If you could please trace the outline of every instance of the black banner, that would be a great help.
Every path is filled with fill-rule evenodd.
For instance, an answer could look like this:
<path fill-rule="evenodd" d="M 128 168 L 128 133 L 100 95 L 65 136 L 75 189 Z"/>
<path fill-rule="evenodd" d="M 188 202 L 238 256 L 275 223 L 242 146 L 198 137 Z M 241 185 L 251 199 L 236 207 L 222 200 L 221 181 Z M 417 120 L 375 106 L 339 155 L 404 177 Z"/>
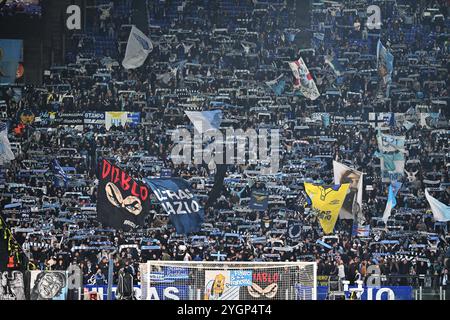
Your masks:
<path fill-rule="evenodd" d="M 227 165 L 225 164 L 218 164 L 215 176 L 214 183 L 213 187 L 208 196 L 208 200 L 206 206 L 206 208 L 213 206 L 216 201 L 219 197 L 223 188 L 224 180 L 226 173 L 227 169 Z"/>
<path fill-rule="evenodd" d="M 145 184 L 133 180 L 125 171 L 103 159 L 99 164 L 99 185 L 98 190 L 97 213 L 99 221 L 106 226 L 112 227 L 118 229 L 130 230 L 143 225 L 146 217 L 150 210 L 150 193 L 149 189 Z"/>

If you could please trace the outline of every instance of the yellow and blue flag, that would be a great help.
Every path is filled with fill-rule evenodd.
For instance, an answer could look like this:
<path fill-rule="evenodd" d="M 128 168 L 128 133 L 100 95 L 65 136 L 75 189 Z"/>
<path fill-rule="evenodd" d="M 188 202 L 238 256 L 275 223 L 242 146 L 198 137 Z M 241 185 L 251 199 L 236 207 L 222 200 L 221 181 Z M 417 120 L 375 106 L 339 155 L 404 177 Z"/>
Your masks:
<path fill-rule="evenodd" d="M 318 219 L 325 234 L 329 234 L 333 232 L 334 228 L 336 222 L 341 208 L 348 191 L 350 184 L 335 185 L 327 187 L 304 182 L 305 190 L 311 201 L 313 210 L 317 212 Z"/>

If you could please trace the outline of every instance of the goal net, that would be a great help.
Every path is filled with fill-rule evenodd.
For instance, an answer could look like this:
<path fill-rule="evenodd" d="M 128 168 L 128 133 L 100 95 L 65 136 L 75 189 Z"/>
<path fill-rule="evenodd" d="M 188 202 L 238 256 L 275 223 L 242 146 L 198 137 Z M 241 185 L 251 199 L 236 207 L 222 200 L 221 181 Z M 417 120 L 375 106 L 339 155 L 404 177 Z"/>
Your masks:
<path fill-rule="evenodd" d="M 149 261 L 140 265 L 141 279 L 141 299 L 146 300 L 317 300 L 317 287 L 316 266 L 315 262 L 196 262 L 174 261 Z"/>

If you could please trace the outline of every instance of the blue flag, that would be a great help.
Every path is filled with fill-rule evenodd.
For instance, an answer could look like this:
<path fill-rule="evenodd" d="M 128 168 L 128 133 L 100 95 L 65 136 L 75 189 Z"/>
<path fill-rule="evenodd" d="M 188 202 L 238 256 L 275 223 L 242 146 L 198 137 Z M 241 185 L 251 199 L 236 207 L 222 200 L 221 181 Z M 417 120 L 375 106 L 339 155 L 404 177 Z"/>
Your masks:
<path fill-rule="evenodd" d="M 203 112 L 195 111 L 185 111 L 185 113 L 199 133 L 203 133 L 212 130 L 218 130 L 222 122 L 223 116 L 222 110 L 212 110 L 210 111 L 201 111 Z"/>
<path fill-rule="evenodd" d="M 263 211 L 267 210 L 268 206 L 268 195 L 266 192 L 254 191 L 253 191 L 251 195 L 250 206 L 249 204 L 250 209 L 258 211 Z"/>
<path fill-rule="evenodd" d="M 50 166 L 50 170 L 54 175 L 54 185 L 57 187 L 61 187 L 60 180 L 61 179 L 63 180 L 64 184 L 64 186 L 66 186 L 68 181 L 70 178 L 61 166 L 58 161 L 58 160 L 55 159 L 50 163 L 49 168 Z"/>
<path fill-rule="evenodd" d="M 284 80 L 284 75 L 282 75 L 277 78 L 271 81 L 265 82 L 272 90 L 274 92 L 276 96 L 280 96 L 284 91 L 286 83 L 285 78 Z"/>
<path fill-rule="evenodd" d="M 327 56 L 325 59 L 325 63 L 330 66 L 333 71 L 337 77 L 339 77 L 343 75 L 344 71 L 345 71 L 343 66 L 342 66 L 337 58 L 332 58 Z"/>
<path fill-rule="evenodd" d="M 390 127 L 394 127 L 396 126 L 395 113 L 393 112 L 391 112 L 389 119 L 389 125 Z"/>
<path fill-rule="evenodd" d="M 175 227 L 178 234 L 186 234 L 199 231 L 204 218 L 204 210 L 200 205 L 196 197 L 192 193 L 189 184 L 186 180 L 179 178 L 172 178 L 168 179 L 160 178 L 158 179 L 144 179 L 145 183 L 150 187 L 163 208 L 169 216 L 171 222 Z"/>

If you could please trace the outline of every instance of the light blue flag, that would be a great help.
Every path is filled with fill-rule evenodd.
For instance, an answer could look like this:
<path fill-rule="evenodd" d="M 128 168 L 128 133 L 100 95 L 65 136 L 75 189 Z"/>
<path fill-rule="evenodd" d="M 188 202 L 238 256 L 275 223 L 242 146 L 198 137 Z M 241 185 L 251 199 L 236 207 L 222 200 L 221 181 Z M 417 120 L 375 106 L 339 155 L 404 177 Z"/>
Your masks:
<path fill-rule="evenodd" d="M 198 132 L 201 133 L 207 132 L 209 130 L 218 130 L 222 122 L 223 117 L 222 110 L 214 110 L 210 111 L 204 111 L 200 112 L 196 111 L 184 111 Z"/>
<path fill-rule="evenodd" d="M 333 71 L 337 77 L 339 77 L 343 75 L 344 71 L 345 71 L 343 66 L 342 66 L 337 58 L 326 57 L 325 59 L 325 63 L 330 66 Z"/>
<path fill-rule="evenodd" d="M 286 83 L 285 78 L 284 80 L 284 75 L 282 75 L 277 78 L 271 81 L 265 82 L 267 86 L 269 86 L 275 94 L 276 96 L 280 96 L 284 91 Z"/>
<path fill-rule="evenodd" d="M 9 84 L 15 82 L 17 69 L 19 64 L 19 62 L 23 61 L 23 40 L 0 39 L 0 83 L 5 83 Z"/>
<path fill-rule="evenodd" d="M 288 32 L 286 32 L 287 40 L 290 42 L 294 42 L 294 41 L 296 37 L 296 33 Z"/>
<path fill-rule="evenodd" d="M 441 222 L 445 222 L 450 221 L 450 206 L 446 205 L 430 195 L 427 188 L 425 191 L 426 198 L 429 203 L 431 209 L 433 214 L 435 221 Z"/>
<path fill-rule="evenodd" d="M 385 210 L 382 219 L 384 222 L 386 224 L 389 217 L 393 208 L 397 205 L 396 198 L 396 196 L 402 185 L 402 183 L 396 181 L 392 181 L 389 187 L 388 199 L 387 202 Z"/>

